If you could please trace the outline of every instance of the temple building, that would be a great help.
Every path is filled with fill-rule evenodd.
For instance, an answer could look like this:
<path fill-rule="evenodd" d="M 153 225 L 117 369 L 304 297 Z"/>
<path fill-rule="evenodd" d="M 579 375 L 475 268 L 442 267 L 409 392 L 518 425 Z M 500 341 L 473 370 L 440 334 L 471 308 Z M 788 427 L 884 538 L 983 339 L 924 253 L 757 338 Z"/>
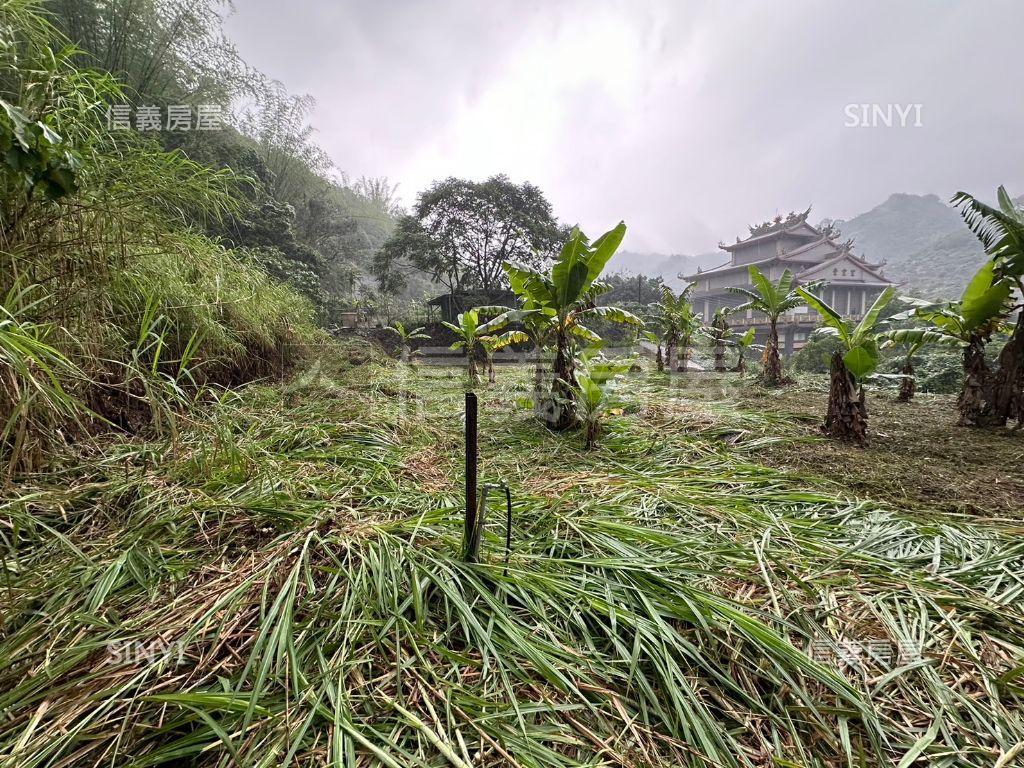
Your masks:
<path fill-rule="evenodd" d="M 777 281 L 786 269 L 792 270 L 795 285 L 827 281 L 820 293 L 827 303 L 849 318 L 860 318 L 878 295 L 891 283 L 883 274 L 884 263 L 873 264 L 855 255 L 851 250 L 853 241 L 837 242 L 832 225 L 819 229 L 807 223 L 809 208 L 801 214 L 793 213 L 750 228 L 748 237 L 720 247 L 729 254 L 730 261 L 720 266 L 683 277 L 695 284 L 690 296 L 696 311 L 703 314 L 705 322 L 710 322 L 716 310 L 724 306 L 735 306 L 744 302 L 744 297 L 726 290 L 729 285 L 751 289 L 748 267 L 753 264 L 772 281 Z M 803 346 L 818 323 L 818 314 L 804 306 L 781 317 L 778 324 L 781 352 L 789 355 Z M 743 315 L 730 314 L 729 325 L 739 330 L 755 326 L 758 344 L 766 340 L 768 326 L 763 315 L 748 311 Z"/>

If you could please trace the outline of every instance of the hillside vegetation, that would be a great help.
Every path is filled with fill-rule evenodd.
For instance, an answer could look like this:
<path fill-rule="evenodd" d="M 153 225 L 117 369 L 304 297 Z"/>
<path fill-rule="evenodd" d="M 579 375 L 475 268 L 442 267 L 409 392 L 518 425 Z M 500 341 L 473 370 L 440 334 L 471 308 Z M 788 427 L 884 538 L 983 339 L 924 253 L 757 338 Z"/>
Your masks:
<path fill-rule="evenodd" d="M 843 236 L 855 238 L 854 251 L 874 262 L 886 261 L 885 274 L 892 280 L 902 283 L 905 291 L 930 299 L 949 299 L 959 295 L 977 270 L 987 258 L 983 248 L 964 223 L 957 211 L 934 195 L 893 194 L 886 202 L 848 221 L 838 222 Z"/>
<path fill-rule="evenodd" d="M 0 6 L 0 27 L 19 31 L 19 43 L 1 49 L 0 146 L 7 148 L 0 169 L 0 301 L 0 478 L 42 467 L 48 450 L 67 440 L 81 439 L 93 429 L 119 428 L 131 431 L 143 424 L 174 431 L 174 414 L 192 404 L 205 385 L 233 384 L 286 371 L 316 337 L 311 302 L 274 280 L 244 251 L 229 250 L 205 233 L 242 210 L 239 192 L 246 182 L 231 172 L 201 165 L 136 132 L 110 133 L 104 124 L 103 104 L 123 98 L 120 85 L 105 73 L 76 66 L 74 53 L 42 17 L 34 3 L 5 0 Z"/>

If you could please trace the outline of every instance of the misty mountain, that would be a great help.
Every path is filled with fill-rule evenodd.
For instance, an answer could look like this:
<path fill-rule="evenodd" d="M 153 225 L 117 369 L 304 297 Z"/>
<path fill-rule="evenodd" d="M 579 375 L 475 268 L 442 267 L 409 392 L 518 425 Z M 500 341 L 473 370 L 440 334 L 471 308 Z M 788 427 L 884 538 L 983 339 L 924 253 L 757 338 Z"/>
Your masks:
<path fill-rule="evenodd" d="M 666 254 L 650 252 L 620 251 L 612 257 L 607 269 L 608 273 L 641 274 L 652 277 L 659 276 L 667 283 L 675 287 L 683 283 L 677 275 L 694 273 L 698 267 L 704 269 L 718 265 L 728 261 L 728 255 L 723 252 L 714 252 L 695 255 L 675 254 Z"/>
<path fill-rule="evenodd" d="M 986 256 L 979 242 L 964 224 L 958 212 L 935 195 L 917 195 L 897 193 L 890 196 L 884 203 L 848 221 L 838 222 L 843 238 L 855 238 L 854 252 L 873 262 L 886 261 L 885 275 L 896 282 L 903 282 L 902 290 L 929 298 L 955 298 L 960 294 L 970 278 L 985 260 Z"/>

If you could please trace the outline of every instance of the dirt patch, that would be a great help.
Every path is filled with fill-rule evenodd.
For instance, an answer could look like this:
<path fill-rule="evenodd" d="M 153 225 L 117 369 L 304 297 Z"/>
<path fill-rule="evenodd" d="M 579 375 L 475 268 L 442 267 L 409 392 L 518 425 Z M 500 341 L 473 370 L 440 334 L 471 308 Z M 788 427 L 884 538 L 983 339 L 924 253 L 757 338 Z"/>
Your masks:
<path fill-rule="evenodd" d="M 789 427 L 796 435 L 810 438 L 766 447 L 760 459 L 769 465 L 820 478 L 860 496 L 892 502 L 895 506 L 1024 519 L 1024 433 L 1003 429 L 985 429 L 958 427 L 955 398 L 947 395 L 920 395 L 909 403 L 897 403 L 895 392 L 872 392 L 867 397 L 869 442 L 865 449 L 822 437 L 817 429 L 824 416 L 827 396 L 819 386 L 808 387 L 805 383 L 776 392 L 750 387 L 741 394 L 741 406 L 750 409 L 768 409 L 787 412 L 793 416 Z"/>
<path fill-rule="evenodd" d="M 448 460 L 442 456 L 433 448 L 427 448 L 410 456 L 403 464 L 403 473 L 415 481 L 423 491 L 432 493 L 451 490 L 453 486 L 452 476 Z"/>

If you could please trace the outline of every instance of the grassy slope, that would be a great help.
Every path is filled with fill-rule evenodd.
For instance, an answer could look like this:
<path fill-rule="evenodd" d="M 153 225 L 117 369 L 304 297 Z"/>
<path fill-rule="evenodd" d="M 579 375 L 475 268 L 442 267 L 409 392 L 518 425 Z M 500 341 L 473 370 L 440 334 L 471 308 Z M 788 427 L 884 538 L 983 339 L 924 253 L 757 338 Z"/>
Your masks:
<path fill-rule="evenodd" d="M 482 398 L 482 474 L 509 482 L 517 505 L 513 554 L 504 573 L 500 524 L 485 543 L 486 563 L 468 568 L 454 561 L 461 531 L 461 376 L 449 370 L 385 367 L 353 352 L 286 388 L 256 387 L 222 398 L 173 444 L 111 441 L 57 473 L 9 490 L 0 517 L 5 547 L 0 667 L 0 763 L 10 765 L 303 764 L 372 765 L 883 765 L 921 749 L 931 765 L 989 765 L 1024 742 L 1022 715 L 1024 545 L 1020 486 L 987 507 L 985 490 L 968 482 L 969 467 L 924 438 L 898 446 L 933 405 L 875 409 L 901 423 L 865 454 L 809 442 L 812 412 L 795 395 L 767 396 L 746 385 L 678 387 L 647 373 L 630 379 L 624 414 L 613 419 L 601 449 L 584 454 L 578 435 L 550 435 L 513 404 L 527 392 L 528 371 L 506 368 Z M 973 515 L 959 515 L 915 490 L 903 504 L 890 477 L 851 469 L 852 494 L 834 468 L 902 455 L 916 466 L 940 467 Z M 884 656 L 887 643 L 909 650 L 895 670 L 882 657 L 836 671 L 843 641 L 856 641 Z M 990 438 L 963 432 L 963 444 L 991 450 Z M 1010 453 L 1022 451 L 1020 438 L 1002 438 Z M 806 478 L 765 465 L 792 466 Z"/>

